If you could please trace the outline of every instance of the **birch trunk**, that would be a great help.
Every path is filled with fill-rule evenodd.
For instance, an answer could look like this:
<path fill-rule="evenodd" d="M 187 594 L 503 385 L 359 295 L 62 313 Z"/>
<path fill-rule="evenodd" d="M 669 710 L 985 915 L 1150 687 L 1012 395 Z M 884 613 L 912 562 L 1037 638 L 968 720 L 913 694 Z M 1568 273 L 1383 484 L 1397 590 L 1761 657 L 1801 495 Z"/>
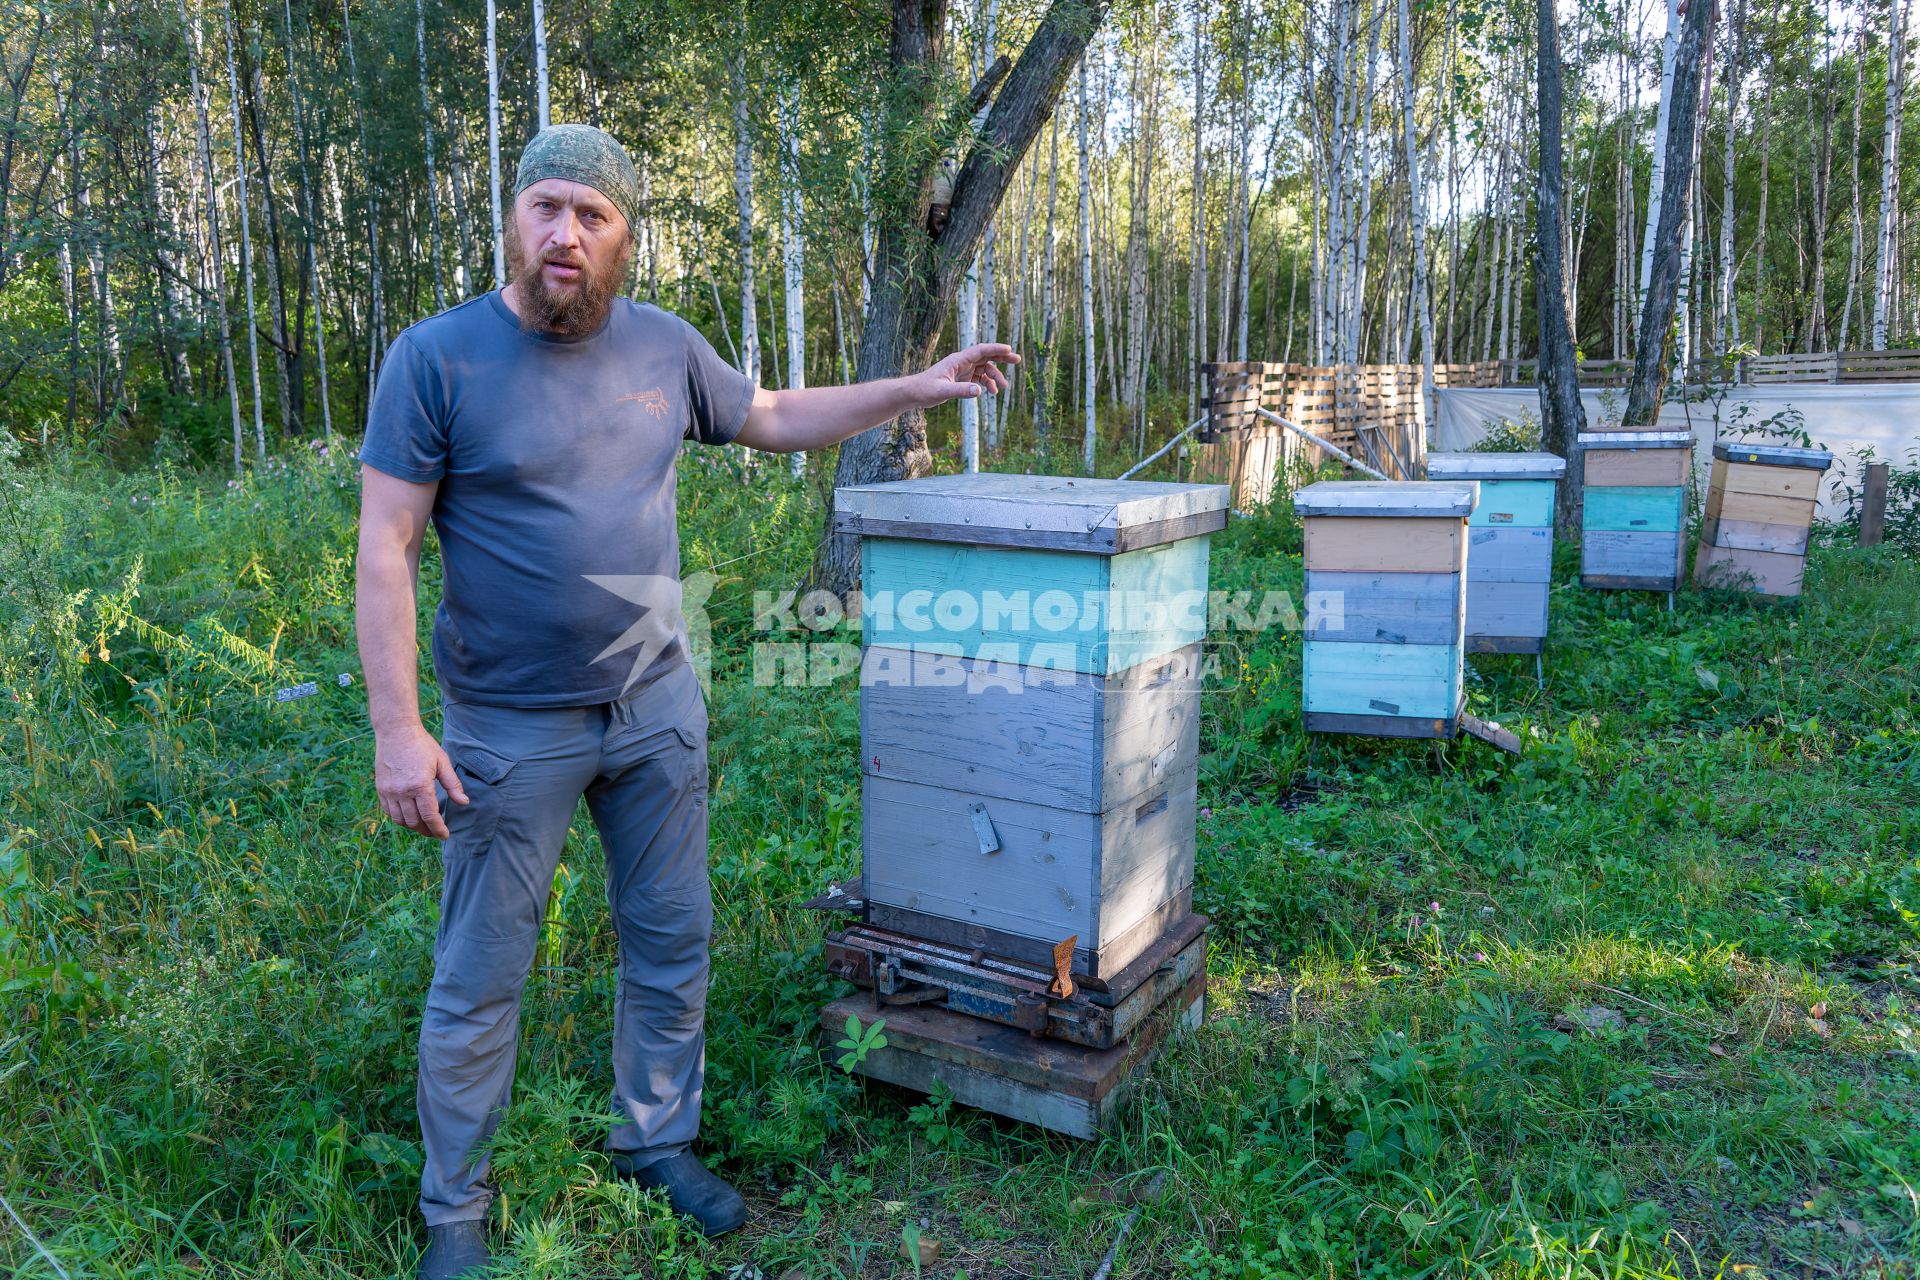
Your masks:
<path fill-rule="evenodd" d="M 487 124 L 489 156 L 489 199 L 493 255 L 493 282 L 495 290 L 504 287 L 506 280 L 502 211 L 502 188 L 500 164 L 500 104 L 497 43 L 497 0 L 486 0 L 487 87 L 488 91 Z"/>
<path fill-rule="evenodd" d="M 737 224 L 737 242 L 740 258 L 740 298 L 742 370 L 749 378 L 758 381 L 762 370 L 756 309 L 753 216 L 753 156 L 743 56 L 737 51 L 729 62 L 733 99 L 733 114 L 735 135 L 734 178 Z"/>
<path fill-rule="evenodd" d="M 1199 364 L 1205 358 L 1208 309 L 1206 243 L 1204 128 L 1204 4 L 1195 4 L 1193 27 L 1193 136 L 1192 212 L 1190 246 L 1191 281 L 1190 290 L 1189 420 L 1193 417 L 1198 407 Z"/>
<path fill-rule="evenodd" d="M 266 454 L 263 413 L 260 390 L 257 329 L 252 262 L 248 186 L 239 89 L 232 24 L 232 13 L 230 8 L 223 13 L 223 18 L 236 164 L 236 195 L 239 213 L 242 283 L 245 306 L 252 400 L 253 421 L 257 459 L 264 461 Z"/>
<path fill-rule="evenodd" d="M 226 298 L 223 248 L 220 237 L 216 179 L 213 166 L 209 119 L 209 92 L 199 76 L 201 53 L 198 29 L 189 16 L 184 0 L 177 0 L 186 39 L 191 91 L 194 99 L 200 160 L 204 183 L 205 206 L 210 250 L 208 257 L 219 326 L 219 342 L 224 376 L 227 384 L 232 431 L 232 458 L 236 477 L 244 471 L 244 438 Z"/>
<path fill-rule="evenodd" d="M 534 48 L 538 127 L 543 130 L 551 124 L 551 118 L 547 40 L 545 19 L 544 0 L 532 0 L 533 48 Z"/>
<path fill-rule="evenodd" d="M 424 0 L 415 0 L 416 20 L 416 37 L 427 184 L 429 232 L 433 291 L 436 311 L 446 310 L 446 304 L 439 209 L 438 181 L 433 124 L 433 109 L 429 86 L 429 74 L 424 31 Z"/>
<path fill-rule="evenodd" d="M 784 316 L 787 340 L 787 386 L 792 390 L 806 387 L 805 254 L 804 210 L 801 184 L 799 127 L 797 93 L 790 85 L 782 95 L 780 104 L 782 180 L 781 193 Z M 805 472 L 805 453 L 796 452 L 789 456 L 791 473 L 797 477 Z"/>
<path fill-rule="evenodd" d="M 1907 23 L 1907 0 L 1895 0 L 1890 9 L 1890 32 L 1882 160 L 1879 231 L 1877 238 L 1877 266 L 1871 337 L 1872 350 L 1886 350 L 1895 279 L 1894 262 L 1897 250 L 1896 233 L 1899 152 L 1905 81 L 1905 31 Z"/>
<path fill-rule="evenodd" d="M 1730 351 L 1729 328 L 1734 302 L 1734 274 L 1733 251 L 1735 216 L 1736 139 L 1741 83 L 1744 71 L 1745 0 L 1736 0 L 1732 11 L 1728 36 L 1729 53 L 1726 80 L 1728 109 L 1723 141 L 1721 211 L 1719 234 L 1719 275 L 1715 311 L 1715 346 L 1724 360 Z"/>
<path fill-rule="evenodd" d="M 1097 389 L 1094 323 L 1092 217 L 1090 166 L 1091 151 L 1088 124 L 1089 113 L 1086 62 L 1084 55 L 1078 68 L 1077 141 L 1079 166 L 1080 302 L 1084 428 L 1082 463 L 1086 475 L 1094 474 L 1097 437 L 1096 403 Z"/>
<path fill-rule="evenodd" d="M 283 438 L 292 439 L 298 434 L 303 416 L 299 395 L 297 342 L 289 340 L 294 331 L 288 324 L 283 262 L 283 238 L 278 206 L 272 183 L 273 163 L 263 122 L 264 76 L 258 65 L 243 59 L 242 75 L 247 87 L 245 106 L 258 164 L 262 208 L 266 216 L 267 240 L 263 257 L 267 269 L 270 317 L 274 328 L 272 341 L 280 417 L 279 423 Z"/>
<path fill-rule="evenodd" d="M 1671 129 L 1671 105 L 1678 37 L 1682 21 L 1679 10 L 1680 0 L 1666 0 L 1667 25 L 1663 45 L 1662 74 L 1657 115 L 1652 145 L 1652 169 L 1649 182 L 1649 201 L 1641 251 L 1640 270 L 1634 313 L 1636 343 L 1640 336 L 1638 321 L 1644 306 L 1652 270 L 1655 233 L 1661 218 L 1668 148 L 1667 142 Z"/>
<path fill-rule="evenodd" d="M 1429 289 L 1427 231 L 1417 132 L 1415 71 L 1411 52 L 1410 9 L 1408 0 L 1398 0 L 1398 50 L 1403 96 L 1403 137 L 1407 175 L 1412 281 L 1412 305 L 1416 311 L 1421 343 L 1421 372 L 1420 393 L 1415 402 L 1415 450 L 1419 456 L 1413 472 L 1424 476 L 1426 429 L 1434 381 L 1434 324 Z M 1550 0 L 1541 0 L 1543 28 L 1551 23 Z"/>
<path fill-rule="evenodd" d="M 1864 65 L 1866 50 L 1866 30 L 1863 24 L 1856 46 L 1855 83 L 1852 129 L 1849 148 L 1850 176 L 1849 180 L 1851 233 L 1845 298 L 1841 311 L 1840 329 L 1837 348 L 1842 351 L 1848 348 L 1860 277 L 1864 231 L 1863 205 L 1859 165 L 1859 153 L 1862 137 L 1862 107 L 1864 96 Z"/>

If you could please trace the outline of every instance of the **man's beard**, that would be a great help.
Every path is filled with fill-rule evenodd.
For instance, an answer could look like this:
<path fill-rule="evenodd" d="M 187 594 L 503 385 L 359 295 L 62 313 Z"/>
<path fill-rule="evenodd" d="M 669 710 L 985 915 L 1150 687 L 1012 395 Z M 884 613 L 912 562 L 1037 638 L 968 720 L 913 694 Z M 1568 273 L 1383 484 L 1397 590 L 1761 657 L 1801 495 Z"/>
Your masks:
<path fill-rule="evenodd" d="M 584 254 L 553 254 L 530 266 L 515 228 L 509 225 L 504 232 L 511 287 L 516 290 L 522 328 L 574 338 L 596 332 L 607 318 L 613 299 L 625 278 L 633 247 L 631 239 L 625 240 L 614 263 L 604 271 L 596 269 Z M 580 275 L 571 287 L 557 291 L 549 287 L 541 266 L 548 260 L 578 267 Z"/>

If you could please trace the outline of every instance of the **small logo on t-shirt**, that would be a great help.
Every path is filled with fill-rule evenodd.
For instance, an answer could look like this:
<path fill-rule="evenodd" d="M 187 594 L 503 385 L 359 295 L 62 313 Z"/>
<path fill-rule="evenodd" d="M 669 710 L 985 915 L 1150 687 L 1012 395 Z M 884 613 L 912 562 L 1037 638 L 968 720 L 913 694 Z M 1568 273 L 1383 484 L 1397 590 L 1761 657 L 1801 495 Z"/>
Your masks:
<path fill-rule="evenodd" d="M 650 415 L 656 418 L 664 418 L 668 412 L 668 406 L 663 390 L 657 388 L 635 392 L 619 397 L 617 402 L 636 402 L 643 406 Z"/>

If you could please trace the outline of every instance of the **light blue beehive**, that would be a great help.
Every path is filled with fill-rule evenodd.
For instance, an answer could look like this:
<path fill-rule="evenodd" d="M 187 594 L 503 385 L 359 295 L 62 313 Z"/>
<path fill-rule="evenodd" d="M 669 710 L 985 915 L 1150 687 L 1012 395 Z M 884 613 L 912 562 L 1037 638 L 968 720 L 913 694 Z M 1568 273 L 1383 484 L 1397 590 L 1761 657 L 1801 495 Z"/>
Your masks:
<path fill-rule="evenodd" d="M 1689 431 L 1639 430 L 1581 433 L 1578 438 L 1584 485 L 1582 516 L 1582 585 L 1591 588 L 1675 591 L 1681 582 L 1694 438 Z"/>
<path fill-rule="evenodd" d="M 1308 731 L 1398 737 L 1453 737 L 1462 705 L 1467 522 L 1479 499 L 1477 482 L 1321 482 L 1297 491 L 1294 504 L 1304 523 L 1307 604 L 1303 667 L 1303 703 Z"/>
<path fill-rule="evenodd" d="M 841 489 L 836 492 L 836 529 L 862 536 L 862 750 L 865 895 L 872 924 L 1040 964 L 1068 937 L 1075 938 L 1075 972 L 1100 981 L 1118 972 L 1191 908 L 1201 643 L 1206 627 L 1208 535 L 1225 526 L 1226 487 L 980 473 Z"/>
<path fill-rule="evenodd" d="M 1480 483 L 1480 502 L 1469 519 L 1467 566 L 1465 641 L 1468 652 L 1541 653 L 1547 631 L 1557 482 L 1566 469 L 1566 460 L 1549 452 L 1517 453 L 1434 453 L 1428 455 L 1428 477 L 1432 480 L 1472 480 Z"/>

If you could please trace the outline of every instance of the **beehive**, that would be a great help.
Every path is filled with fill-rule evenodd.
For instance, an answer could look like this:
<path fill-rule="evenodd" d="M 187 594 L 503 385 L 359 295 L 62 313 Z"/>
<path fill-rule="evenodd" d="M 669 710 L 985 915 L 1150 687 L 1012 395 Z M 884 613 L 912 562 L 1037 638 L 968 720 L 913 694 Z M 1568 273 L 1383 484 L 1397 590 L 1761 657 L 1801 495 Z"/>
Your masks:
<path fill-rule="evenodd" d="M 1578 438 L 1585 490 L 1582 520 L 1582 585 L 1591 588 L 1673 591 L 1678 588 L 1684 565 L 1684 535 L 1694 439 L 1688 431 L 1647 430 L 1582 433 Z"/>
<path fill-rule="evenodd" d="M 1717 442 L 1695 567 L 1695 585 L 1738 589 L 1775 597 L 1797 597 L 1802 591 L 1805 557 L 1822 475 L 1833 462 L 1829 451 L 1772 445 Z"/>
<path fill-rule="evenodd" d="M 836 493 L 836 528 L 862 536 L 862 705 L 863 840 L 868 917 L 879 926 L 1017 959 L 1044 963 L 1057 944 L 1074 937 L 1074 971 L 1097 982 L 1116 973 L 1191 909 L 1201 650 L 1207 619 L 1208 535 L 1225 526 L 1225 487 L 979 473 L 844 489 Z"/>
<path fill-rule="evenodd" d="M 1302 702 L 1308 731 L 1398 737 L 1453 737 L 1462 700 L 1468 518 L 1475 508 L 1479 486 L 1474 482 L 1321 482 L 1297 491 L 1294 503 L 1305 524 L 1306 607 Z"/>
<path fill-rule="evenodd" d="M 1436 453 L 1428 455 L 1428 478 L 1435 481 L 1478 481 L 1480 502 L 1468 520 L 1465 645 L 1469 652 L 1540 653 L 1546 637 L 1553 547 L 1556 486 L 1566 467 L 1566 460 L 1549 452 L 1519 453 Z"/>

